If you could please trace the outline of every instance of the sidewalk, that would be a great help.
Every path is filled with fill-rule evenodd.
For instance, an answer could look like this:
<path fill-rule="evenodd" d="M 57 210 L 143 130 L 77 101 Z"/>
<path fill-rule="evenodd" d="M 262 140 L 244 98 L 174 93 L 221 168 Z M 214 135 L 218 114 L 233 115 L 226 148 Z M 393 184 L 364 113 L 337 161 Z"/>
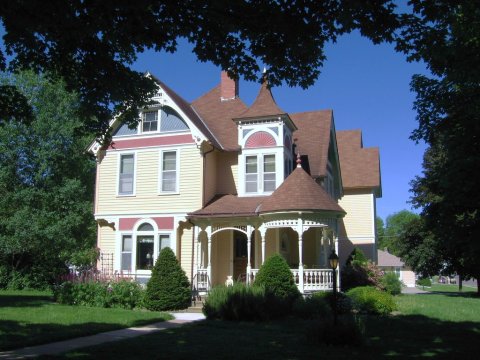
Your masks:
<path fill-rule="evenodd" d="M 179 327 L 184 324 L 205 319 L 204 314 L 194 313 L 183 313 L 171 313 L 176 318 L 173 320 L 155 323 L 140 327 L 135 327 L 111 331 L 88 336 L 61 341 L 53 343 L 0 352 L 0 359 L 24 359 L 33 358 L 42 355 L 54 355 L 59 354 L 80 348 L 92 346 L 108 342 L 123 340 L 167 329 Z"/>

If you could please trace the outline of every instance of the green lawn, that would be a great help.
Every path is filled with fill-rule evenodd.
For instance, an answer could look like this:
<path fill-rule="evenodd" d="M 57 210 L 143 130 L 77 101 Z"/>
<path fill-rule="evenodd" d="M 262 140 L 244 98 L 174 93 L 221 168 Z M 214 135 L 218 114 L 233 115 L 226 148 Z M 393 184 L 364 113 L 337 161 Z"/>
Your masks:
<path fill-rule="evenodd" d="M 8 291 L 0 291 L 0 350 L 15 348 L 60 340 L 127 327 L 134 326 L 171 319 L 170 314 L 146 311 L 135 311 L 119 309 L 109 309 L 62 305 L 54 303 L 50 293 L 46 292 Z"/>
<path fill-rule="evenodd" d="M 316 358 L 351 359 L 406 358 L 414 357 L 457 358 L 470 359 L 477 351 L 477 344 L 480 337 L 480 299 L 457 294 L 426 294 L 422 295 L 405 295 L 397 297 L 400 310 L 398 314 L 387 317 L 365 317 L 366 345 L 352 348 L 320 346 L 307 337 L 307 322 L 293 319 L 270 323 L 239 323 L 215 321 L 206 321 L 125 341 L 79 350 L 67 354 L 62 358 L 77 359 L 91 358 L 98 359 L 162 358 L 169 359 L 310 359 Z"/>

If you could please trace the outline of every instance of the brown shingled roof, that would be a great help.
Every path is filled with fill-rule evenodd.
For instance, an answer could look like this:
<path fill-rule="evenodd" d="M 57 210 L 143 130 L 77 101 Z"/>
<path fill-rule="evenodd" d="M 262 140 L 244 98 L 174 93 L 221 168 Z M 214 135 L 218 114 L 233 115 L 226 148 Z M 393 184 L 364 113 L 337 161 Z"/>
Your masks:
<path fill-rule="evenodd" d="M 301 155 L 308 155 L 310 172 L 313 177 L 322 177 L 326 175 L 328 156 L 328 150 L 330 142 L 330 132 L 332 121 L 332 110 L 322 110 L 316 111 L 289 114 L 298 129 L 293 134 L 294 139 L 297 139 L 297 148 Z"/>
<path fill-rule="evenodd" d="M 281 110 L 276 103 L 266 81 L 264 81 L 256 98 L 254 102 L 247 110 L 240 114 L 237 118 L 249 118 L 281 115 L 285 114 L 285 111 Z"/>
<path fill-rule="evenodd" d="M 380 194 L 381 191 L 379 150 L 377 147 L 373 148 L 363 148 L 362 139 L 362 135 L 360 130 L 349 130 L 347 131 L 337 131 L 337 141 L 343 185 L 345 189 L 352 188 L 377 188 Z"/>
<path fill-rule="evenodd" d="M 391 254 L 387 251 L 378 250 L 377 257 L 377 265 L 380 266 L 387 266 L 400 267 L 404 266 L 404 262 L 399 258 L 395 255 Z"/>
<path fill-rule="evenodd" d="M 257 215 L 257 209 L 261 202 L 266 198 L 265 196 L 259 197 L 238 197 L 237 195 L 219 195 L 214 198 L 203 208 L 189 214 L 190 217 L 211 217 L 234 216 L 246 216 Z"/>
<path fill-rule="evenodd" d="M 238 150 L 237 126 L 232 119 L 245 111 L 247 107 L 241 99 L 237 98 L 224 101 L 221 100 L 220 91 L 220 84 L 199 98 L 192 102 L 192 106 L 201 117 L 221 145 L 221 148 L 228 151 Z"/>
<path fill-rule="evenodd" d="M 290 211 L 320 211 L 333 212 L 344 215 L 345 211 L 326 193 L 324 189 L 313 180 L 301 167 L 297 167 L 285 180 L 260 206 L 260 213 L 264 213 Z"/>

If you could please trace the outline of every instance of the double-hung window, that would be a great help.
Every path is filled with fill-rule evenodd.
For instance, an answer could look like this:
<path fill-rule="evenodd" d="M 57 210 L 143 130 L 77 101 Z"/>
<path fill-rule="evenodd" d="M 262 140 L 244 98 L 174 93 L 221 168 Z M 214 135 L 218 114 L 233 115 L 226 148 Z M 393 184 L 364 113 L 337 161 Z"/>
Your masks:
<path fill-rule="evenodd" d="M 256 155 L 254 156 L 246 156 L 246 169 L 245 182 L 246 180 L 245 188 L 247 193 L 254 193 L 258 192 L 258 170 L 257 157 Z"/>
<path fill-rule="evenodd" d="M 118 195 L 134 195 L 134 178 L 135 162 L 135 158 L 134 154 L 124 154 L 120 156 L 119 182 L 118 189 Z"/>
<path fill-rule="evenodd" d="M 247 155 L 245 158 L 245 193 L 252 193 L 273 192 L 276 188 L 276 161 L 274 153 L 267 155 Z"/>
<path fill-rule="evenodd" d="M 161 151 L 160 168 L 160 193 L 174 193 L 178 192 L 178 165 L 177 150 L 171 151 Z"/>
<path fill-rule="evenodd" d="M 275 160 L 275 155 L 264 155 L 263 160 L 263 188 L 265 192 L 272 192 L 275 190 L 276 184 Z"/>
<path fill-rule="evenodd" d="M 142 113 L 142 132 L 156 132 L 158 128 L 158 111 L 148 111 Z"/>
<path fill-rule="evenodd" d="M 121 270 L 124 271 L 131 271 L 132 267 L 132 235 L 123 235 L 122 238 L 121 262 Z"/>

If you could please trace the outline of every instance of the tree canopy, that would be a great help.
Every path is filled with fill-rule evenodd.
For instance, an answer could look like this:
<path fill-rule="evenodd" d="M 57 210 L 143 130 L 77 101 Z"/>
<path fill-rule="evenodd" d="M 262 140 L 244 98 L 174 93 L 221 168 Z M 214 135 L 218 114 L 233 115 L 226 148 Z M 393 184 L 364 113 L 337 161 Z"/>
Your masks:
<path fill-rule="evenodd" d="M 338 36 L 356 29 L 376 43 L 392 39 L 392 33 L 399 23 L 392 0 L 370 0 L 361 2 L 346 0 L 322 1 L 315 0 L 295 1 L 254 0 L 248 1 L 185 0 L 180 7 L 177 1 L 140 0 L 132 1 L 93 0 L 89 1 L 61 0 L 44 2 L 25 0 L 21 1 L 4 1 L 0 3 L 0 18 L 6 31 L 2 40 L 9 58 L 0 52 L 0 70 L 16 71 L 30 69 L 64 79 L 67 89 L 78 93 L 85 127 L 99 136 L 107 134 L 110 120 L 115 113 L 132 126 L 138 119 L 138 110 L 146 105 L 157 88 L 153 80 L 130 68 L 138 54 L 146 50 L 175 52 L 178 38 L 184 38 L 194 46 L 193 50 L 199 61 L 209 61 L 236 76 L 242 76 L 249 80 L 260 80 L 259 66 L 268 66 L 268 82 L 274 86 L 284 81 L 289 85 L 307 87 L 315 82 L 325 59 L 324 47 L 327 42 L 336 40 Z M 18 99 L 21 95 L 8 92 L 12 88 L 1 88 L 0 93 L 0 123 L 14 117 L 28 120 L 30 112 L 26 103 Z"/>
<path fill-rule="evenodd" d="M 77 115 L 78 103 L 77 95 L 66 92 L 63 82 L 51 83 L 43 76 L 37 76 L 32 73 L 22 73 L 15 76 L 0 74 L 0 84 L 16 88 L 31 104 L 33 118 L 32 123 L 28 125 L 15 121 L 11 121 L 0 126 L 0 280 L 0 286 L 25 287 L 42 287 L 52 282 L 57 275 L 66 269 L 66 264 L 71 261 L 83 250 L 93 248 L 95 233 L 95 224 L 92 213 L 93 185 L 95 163 L 85 152 L 87 139 L 77 136 L 76 131 L 81 125 Z"/>
<path fill-rule="evenodd" d="M 411 60 L 424 60 L 433 76 L 415 75 L 411 85 L 416 94 L 415 108 L 419 125 L 411 137 L 417 141 L 424 140 L 429 146 L 424 157 L 424 172 L 412 182 L 413 198 L 414 205 L 421 209 L 426 229 L 431 232 L 446 261 L 453 261 L 454 270 L 462 276 L 473 276 L 480 279 L 480 243 L 478 239 L 480 235 L 480 193 L 477 180 L 480 176 L 480 93 L 480 8 L 477 1 L 469 0 L 412 0 L 414 14 L 404 17 L 405 26 L 398 39 L 398 48 L 406 53 Z"/>

